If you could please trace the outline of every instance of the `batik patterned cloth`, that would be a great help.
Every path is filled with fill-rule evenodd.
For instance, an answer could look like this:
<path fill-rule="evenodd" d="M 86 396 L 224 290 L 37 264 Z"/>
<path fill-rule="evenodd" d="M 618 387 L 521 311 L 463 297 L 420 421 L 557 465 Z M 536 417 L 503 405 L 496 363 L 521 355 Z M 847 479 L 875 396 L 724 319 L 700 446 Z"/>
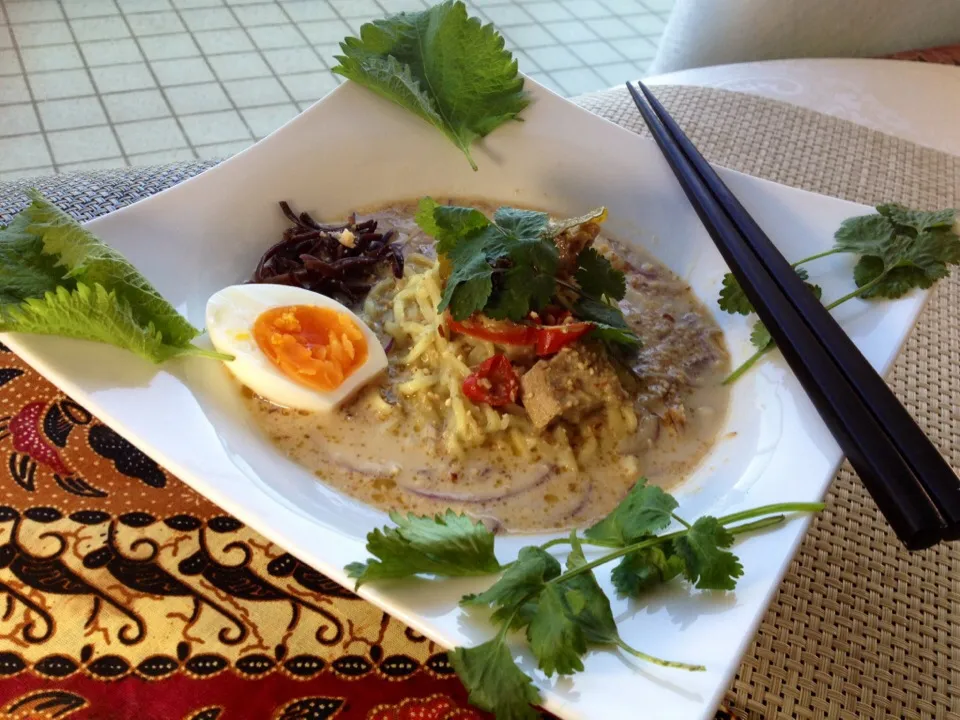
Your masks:
<path fill-rule="evenodd" d="M 0 720 L 386 720 L 470 720 L 489 717 L 471 708 L 443 650 L 258 535 L 180 482 L 36 373 L 5 347 L 0 346 Z M 187 176 L 174 168 L 160 172 L 130 171 L 123 184 L 94 174 L 75 195 L 77 180 L 65 181 L 61 197 L 52 186 L 44 190 L 82 220 L 154 193 Z M 897 57 L 943 63 L 960 63 L 960 48 L 941 48 Z M 91 197 L 100 198 L 91 213 Z"/>
<path fill-rule="evenodd" d="M 0 351 L 0 718 L 95 720 L 320 720 L 331 718 L 374 720 L 479 720 L 484 715 L 468 707 L 465 693 L 440 648 L 258 535 L 180 482 L 40 376 L 4 346 Z"/>

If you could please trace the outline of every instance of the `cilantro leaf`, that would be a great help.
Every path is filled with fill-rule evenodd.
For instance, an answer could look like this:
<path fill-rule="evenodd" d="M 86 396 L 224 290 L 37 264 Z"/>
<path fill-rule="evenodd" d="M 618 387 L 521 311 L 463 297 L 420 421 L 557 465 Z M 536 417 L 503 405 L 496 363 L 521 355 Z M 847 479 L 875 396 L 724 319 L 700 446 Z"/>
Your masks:
<path fill-rule="evenodd" d="M 151 326 L 162 335 L 166 344 L 175 347 L 185 346 L 200 333 L 167 302 L 135 267 L 120 254 L 102 242 L 70 216 L 48 201 L 36 190 L 26 192 L 33 202 L 23 212 L 28 224 L 28 232 L 41 238 L 45 254 L 58 257 L 58 264 L 67 270 L 66 276 L 89 285 L 101 285 L 129 305 L 129 309 L 136 321 L 144 328 Z"/>
<path fill-rule="evenodd" d="M 876 285 L 867 289 L 859 295 L 863 298 L 880 297 L 890 299 L 895 299 L 901 297 L 917 287 L 927 288 L 932 285 L 934 280 L 928 277 L 924 271 L 918 268 L 909 266 L 895 267 L 887 271 L 881 258 L 873 256 L 862 256 L 854 268 L 854 279 L 857 286 L 862 287 L 878 280 Z"/>
<path fill-rule="evenodd" d="M 698 519 L 685 534 L 675 538 L 672 542 L 676 553 L 684 562 L 683 575 L 699 589 L 734 590 L 737 580 L 743 573 L 743 568 L 736 556 L 725 550 L 733 544 L 734 536 L 713 517 L 705 516 Z"/>
<path fill-rule="evenodd" d="M 447 280 L 438 310 L 442 312 L 449 308 L 454 320 L 462 320 L 477 312 L 483 312 L 490 317 L 518 321 L 524 319 L 531 309 L 540 309 L 551 300 L 556 290 L 555 276 L 559 260 L 558 247 L 545 235 L 549 217 L 544 213 L 504 207 L 498 209 L 492 222 L 476 210 L 440 205 L 428 197 L 421 201 L 415 220 L 419 227 L 438 241 L 437 249 L 450 263 L 452 270 Z"/>
<path fill-rule="evenodd" d="M 499 285 L 492 300 L 483 311 L 493 319 L 522 320 L 532 310 L 538 309 L 548 304 L 556 291 L 555 277 L 559 261 L 559 254 L 556 245 L 544 235 L 549 221 L 546 213 L 502 207 L 495 212 L 494 221 L 504 235 L 498 241 L 511 265 L 498 277 Z"/>
<path fill-rule="evenodd" d="M 539 720 L 540 714 L 531 706 L 541 703 L 541 697 L 530 678 L 519 669 L 502 637 L 498 636 L 492 640 L 472 648 L 457 647 L 449 654 L 450 663 L 468 691 L 470 703 L 493 714 L 499 720 Z"/>
<path fill-rule="evenodd" d="M 518 264 L 507 269 L 499 276 L 500 286 L 493 298 L 486 306 L 483 311 L 489 318 L 518 320 L 526 317 L 531 310 L 545 307 L 554 295 L 556 290 L 556 282 L 552 275 L 530 272 L 530 267 Z"/>
<path fill-rule="evenodd" d="M 772 337 L 762 321 L 758 320 L 753 325 L 750 337 L 751 344 L 758 350 L 764 350 L 774 343 Z"/>
<path fill-rule="evenodd" d="M 500 228 L 509 233 L 518 240 L 517 249 L 512 250 L 520 256 L 524 255 L 524 251 L 532 251 L 530 259 L 539 262 L 556 262 L 558 258 L 558 252 L 554 242 L 542 242 L 542 237 L 547 228 L 549 217 L 546 213 L 537 211 L 525 210 L 502 206 L 495 211 L 494 221 Z M 545 256 L 540 254 L 545 251 Z"/>
<path fill-rule="evenodd" d="M 896 231 L 894 226 L 888 218 L 881 215 L 866 215 L 845 219 L 833 237 L 835 241 L 834 248 L 842 252 L 864 255 L 881 255 L 893 239 Z"/>
<path fill-rule="evenodd" d="M 808 272 L 805 268 L 797 267 L 796 266 L 795 271 L 800 278 L 804 281 L 804 284 L 811 293 L 819 300 L 822 298 L 822 287 L 808 281 L 809 276 Z"/>
<path fill-rule="evenodd" d="M 518 115 L 529 103 L 523 79 L 518 73 L 517 63 L 492 25 L 482 25 L 478 19 L 468 17 L 465 3 L 448 1 L 419 12 L 405 12 L 360 26 L 360 38 L 348 37 L 340 45 L 343 55 L 335 57 L 339 63 L 333 71 L 364 86 L 391 101 L 411 111 L 444 133 L 465 155 L 473 168 L 478 169 L 469 152 L 472 143 Z"/>
<path fill-rule="evenodd" d="M 876 282 L 873 286 L 863 291 L 860 296 L 864 298 L 875 297 L 898 298 L 914 288 L 928 289 L 938 280 L 950 275 L 948 266 L 960 263 L 960 239 L 952 232 L 940 230 L 924 230 L 915 237 L 899 235 L 889 240 L 878 255 L 863 255 L 854 268 L 854 278 L 858 288 Z"/>
<path fill-rule="evenodd" d="M 352 563 L 346 567 L 348 576 L 357 580 L 357 587 L 368 581 L 403 578 L 422 573 L 446 576 L 469 576 L 490 574 L 498 571 L 500 566 L 493 552 L 494 536 L 483 524 L 449 510 L 445 514 L 432 517 L 420 517 L 410 514 L 404 516 L 393 511 L 389 516 L 396 526 L 373 530 L 367 537 L 367 549 L 375 558 L 362 563 Z"/>
<path fill-rule="evenodd" d="M 573 309 L 573 314 L 579 319 L 591 322 L 595 325 L 589 336 L 603 342 L 622 346 L 628 349 L 634 349 L 639 347 L 641 343 L 640 339 L 627 323 L 620 309 L 599 300 L 583 297 L 578 300 Z"/>
<path fill-rule="evenodd" d="M 427 234 L 437 240 L 437 253 L 444 254 L 450 252 L 460 239 L 490 227 L 490 220 L 477 209 L 454 206 L 441 206 L 431 197 L 420 198 L 415 220 L 418 226 Z"/>
<path fill-rule="evenodd" d="M 531 310 L 538 310 L 549 304 L 556 294 L 560 252 L 551 238 L 552 227 L 545 213 L 506 207 L 497 209 L 492 222 L 474 209 L 438 205 L 432 198 L 423 198 L 414 220 L 423 231 L 437 240 L 437 249 L 451 267 L 438 308 L 440 312 L 448 309 L 455 320 L 462 320 L 479 311 L 493 319 L 524 320 Z M 620 300 L 625 292 L 625 277 L 595 250 L 589 249 L 581 253 L 578 277 L 583 293 L 573 310 L 575 315 L 594 324 L 591 335 L 605 343 L 630 348 L 639 347 L 639 339 L 629 327 L 620 309 L 601 300 L 603 296 Z"/>
<path fill-rule="evenodd" d="M 490 264 L 484 251 L 487 241 L 486 234 L 481 234 L 460 242 L 450 250 L 447 256 L 450 260 L 453 270 L 447 279 L 438 309 L 439 313 L 449 308 L 452 316 L 455 320 L 462 320 L 485 307 L 493 290 L 493 268 Z"/>
<path fill-rule="evenodd" d="M 527 628 L 527 636 L 531 649 L 538 661 L 538 665 L 548 677 L 555 672 L 559 674 L 570 674 L 584 670 L 581 658 L 587 650 L 584 634 L 573 613 L 569 608 L 562 589 L 556 585 L 547 585 L 539 597 L 534 615 Z"/>
<path fill-rule="evenodd" d="M 95 283 L 92 287 L 78 282 L 72 292 L 65 287 L 59 287 L 40 298 L 28 298 L 19 305 L 5 305 L 0 312 L 0 332 L 17 332 L 52 335 L 88 340 L 114 345 L 130 351 L 152 362 L 159 363 L 180 355 L 205 354 L 203 350 L 190 345 L 178 347 L 166 344 L 163 337 L 152 324 L 142 325 L 127 302 L 113 291 Z"/>
<path fill-rule="evenodd" d="M 593 572 L 589 570 L 547 585 L 540 594 L 535 613 L 527 629 L 527 635 L 531 648 L 538 659 L 540 668 L 549 676 L 555 671 L 561 674 L 569 674 L 583 669 L 581 658 L 587 650 L 587 644 L 611 644 L 619 642 L 619 636 L 608 598 L 597 582 Z M 570 538 L 571 549 L 567 561 L 567 571 L 575 570 L 587 564 L 577 532 L 571 531 Z"/>
<path fill-rule="evenodd" d="M 684 571 L 684 561 L 673 550 L 669 544 L 662 544 L 636 551 L 624 557 L 611 573 L 611 579 L 620 597 L 639 597 L 644 591 L 672 579 Z"/>
<path fill-rule="evenodd" d="M 734 314 L 748 315 L 754 312 L 754 308 L 746 296 L 738 282 L 732 273 L 727 273 L 723 276 L 722 285 L 718 302 L 719 307 L 727 313 Z"/>
<path fill-rule="evenodd" d="M 730 314 L 748 315 L 754 313 L 754 308 L 736 279 L 732 273 L 726 273 L 723 278 L 718 304 L 721 309 Z M 805 285 L 819 300 L 822 296 L 822 288 L 815 284 L 808 282 L 809 276 L 808 271 L 802 267 L 793 268 Z"/>
<path fill-rule="evenodd" d="M 884 216 L 901 229 L 909 228 L 913 230 L 914 234 L 918 234 L 930 229 L 939 228 L 951 228 L 956 221 L 956 211 L 952 208 L 936 211 L 915 211 L 897 203 L 877 205 L 876 209 L 880 215 Z"/>
<path fill-rule="evenodd" d="M 521 627 L 530 621 L 535 610 L 535 603 L 546 582 L 560 575 L 561 567 L 558 561 L 551 554 L 534 545 L 522 548 L 516 561 L 510 565 L 496 583 L 483 593 L 464 596 L 461 600 L 461 604 L 467 606 L 491 606 L 496 609 L 493 615 L 494 622 L 501 622 L 513 615 L 515 627 Z"/>
<path fill-rule="evenodd" d="M 667 527 L 672 521 L 672 512 L 679 506 L 674 498 L 657 486 L 647 485 L 646 478 L 641 478 L 611 513 L 584 532 L 584 536 L 592 540 L 621 547 L 634 543 Z"/>
<path fill-rule="evenodd" d="M 577 258 L 577 267 L 575 278 L 579 286 L 586 295 L 596 298 L 608 297 L 616 301 L 622 300 L 625 294 L 626 286 L 624 273 L 614 269 L 609 260 L 594 248 L 589 247 L 581 251 Z"/>
<path fill-rule="evenodd" d="M 608 598 L 599 585 L 592 571 L 588 570 L 557 583 L 565 590 L 565 599 L 588 644 L 614 644 L 619 642 L 620 638 Z M 580 543 L 574 531 L 570 534 L 571 550 L 567 559 L 567 570 L 578 569 L 587 563 Z"/>

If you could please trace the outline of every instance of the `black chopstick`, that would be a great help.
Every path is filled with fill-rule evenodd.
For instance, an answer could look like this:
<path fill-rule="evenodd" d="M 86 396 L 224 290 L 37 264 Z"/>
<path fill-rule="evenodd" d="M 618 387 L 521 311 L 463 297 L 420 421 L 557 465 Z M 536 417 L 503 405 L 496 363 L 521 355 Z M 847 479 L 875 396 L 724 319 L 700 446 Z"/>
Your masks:
<path fill-rule="evenodd" d="M 960 539 L 960 483 L 954 471 L 874 369 L 830 314 L 812 294 L 803 290 L 802 283 L 787 261 L 688 138 L 662 105 L 643 83 L 638 83 L 650 105 L 667 130 L 763 264 L 790 297 L 798 311 L 891 439 L 945 521 L 944 538 L 950 540 Z"/>
<path fill-rule="evenodd" d="M 899 538 L 910 550 L 928 547 L 943 539 L 944 522 L 900 452 L 799 313 L 784 288 L 791 289 L 789 283 L 780 284 L 760 261 L 720 203 L 640 94 L 628 83 L 628 88 L 657 142 L 710 235 L 816 408 Z M 809 294 L 801 283 L 799 291 Z"/>

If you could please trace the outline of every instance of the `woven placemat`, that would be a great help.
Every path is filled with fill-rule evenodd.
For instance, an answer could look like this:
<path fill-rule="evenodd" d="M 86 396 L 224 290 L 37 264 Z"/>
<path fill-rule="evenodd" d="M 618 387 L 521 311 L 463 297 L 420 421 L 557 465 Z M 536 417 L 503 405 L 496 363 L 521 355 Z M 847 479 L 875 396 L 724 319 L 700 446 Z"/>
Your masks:
<path fill-rule="evenodd" d="M 844 467 L 831 488 L 827 510 L 815 520 L 748 652 L 726 699 L 740 716 L 751 718 L 930 718 L 960 720 L 960 550 L 951 545 L 911 555 L 901 548 L 852 472 Z M 781 183 L 869 204 L 890 200 L 921 208 L 960 206 L 960 159 L 837 119 L 775 101 L 715 89 L 660 86 L 657 94 L 709 160 Z M 896 392 L 956 468 L 960 463 L 960 277 L 940 283 L 890 378 Z M 213 163 L 196 163 L 67 175 L 0 184 L 0 222 L 25 204 L 21 189 L 36 187 L 81 219 L 88 219 L 152 194 L 206 169 Z M 615 90 L 579 98 L 583 107 L 639 133 L 645 131 L 625 91 Z"/>

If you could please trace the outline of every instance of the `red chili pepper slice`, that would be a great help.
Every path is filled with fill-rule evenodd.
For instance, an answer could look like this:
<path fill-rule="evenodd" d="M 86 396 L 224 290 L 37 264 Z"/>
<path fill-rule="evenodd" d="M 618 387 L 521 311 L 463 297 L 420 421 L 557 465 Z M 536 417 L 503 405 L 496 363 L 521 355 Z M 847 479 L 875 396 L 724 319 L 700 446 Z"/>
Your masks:
<path fill-rule="evenodd" d="M 480 316 L 474 316 L 463 321 L 457 321 L 448 317 L 448 326 L 453 331 L 502 345 L 535 346 L 535 351 L 538 356 L 552 355 L 583 336 L 594 326 L 589 322 L 568 322 L 573 317 L 568 311 L 561 309 L 550 309 L 529 319 L 537 325 L 524 325 L 508 321 L 494 320 Z M 542 324 L 545 320 L 549 324 Z"/>
<path fill-rule="evenodd" d="M 563 348 L 579 339 L 592 329 L 593 324 L 585 322 L 577 322 L 559 325 L 538 327 L 536 332 L 535 351 L 538 356 L 543 356 L 555 354 Z"/>
<path fill-rule="evenodd" d="M 507 358 L 503 355 L 498 354 L 491 357 L 479 364 L 469 376 L 463 381 L 462 388 L 465 396 L 475 404 L 488 404 L 494 407 L 500 407 L 516 401 L 520 385 L 518 376 Z"/>
<path fill-rule="evenodd" d="M 475 316 L 462 321 L 456 321 L 452 317 L 448 319 L 448 324 L 451 330 L 474 337 L 505 345 L 530 345 L 534 343 L 533 327 L 522 325 L 508 321 L 501 321 Z"/>

